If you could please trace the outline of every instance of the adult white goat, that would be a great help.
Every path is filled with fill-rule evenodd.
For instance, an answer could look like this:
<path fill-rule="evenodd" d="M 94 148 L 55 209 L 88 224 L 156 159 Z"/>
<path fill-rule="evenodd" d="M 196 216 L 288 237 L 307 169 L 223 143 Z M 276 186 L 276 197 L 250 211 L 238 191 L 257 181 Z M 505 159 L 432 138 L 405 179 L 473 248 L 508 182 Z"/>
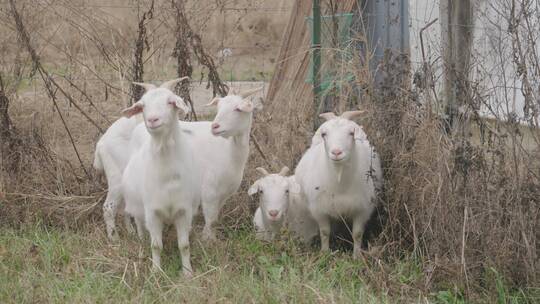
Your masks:
<path fill-rule="evenodd" d="M 382 181 L 382 174 L 379 160 L 368 141 L 366 135 L 360 126 L 350 120 L 364 112 L 362 111 L 348 111 L 338 117 L 331 113 L 324 113 L 319 116 L 327 121 L 321 125 L 312 139 L 312 145 L 305 153 L 297 166 L 295 173 L 295 178 L 300 185 L 309 210 L 318 225 L 321 241 L 321 251 L 328 251 L 331 226 L 331 219 L 341 220 L 346 219 L 352 221 L 352 234 L 354 245 L 353 254 L 357 258 L 361 251 L 361 243 L 364 227 L 375 207 L 374 201 L 376 194 L 376 188 Z"/>
<path fill-rule="evenodd" d="M 201 196 L 205 225 L 203 231 L 203 237 L 208 240 L 216 239 L 214 226 L 218 219 L 219 213 L 227 199 L 239 189 L 249 153 L 249 142 L 254 110 L 262 110 L 261 98 L 253 101 L 245 99 L 263 88 L 259 88 L 243 92 L 237 95 L 231 95 L 220 98 L 215 98 L 208 104 L 217 106 L 217 113 L 212 123 L 199 128 L 197 133 L 193 127 L 194 135 L 194 141 L 198 144 L 207 144 L 201 151 L 199 162 L 203 169 L 203 182 Z M 207 135 L 211 128 L 211 135 Z"/>
<path fill-rule="evenodd" d="M 117 238 L 115 219 L 118 210 L 123 210 L 123 202 L 121 192 L 121 181 L 123 172 L 130 158 L 131 152 L 129 145 L 133 131 L 143 120 L 140 114 L 130 118 L 122 117 L 115 121 L 99 139 L 96 146 L 93 165 L 96 170 L 104 172 L 106 177 L 108 189 L 107 195 L 103 207 L 103 215 L 106 226 L 107 236 L 112 240 Z M 185 78 L 181 78 L 165 82 L 159 87 L 171 90 L 179 81 Z M 156 89 L 156 85 L 134 82 L 134 84 L 141 86 L 147 90 Z M 129 216 L 124 215 L 125 224 L 128 231 L 132 231 L 132 227 Z"/>
<path fill-rule="evenodd" d="M 249 141 L 253 112 L 262 109 L 262 104 L 259 99 L 252 101 L 245 99 L 258 91 L 262 88 L 258 88 L 237 94 L 233 94 L 223 97 L 216 97 L 207 105 L 219 107 L 213 122 L 206 121 L 198 122 L 178 122 L 183 131 L 186 143 L 193 147 L 197 147 L 197 152 L 195 156 L 195 165 L 202 175 L 201 200 L 205 223 L 203 234 L 204 240 L 212 240 L 216 239 L 214 226 L 218 218 L 220 210 L 227 199 L 239 189 L 249 152 Z M 134 131 L 132 144 L 136 150 L 149 136 L 142 126 L 138 126 Z"/>
<path fill-rule="evenodd" d="M 122 177 L 122 188 L 126 205 L 126 212 L 135 218 L 139 228 L 143 221 L 150 234 L 152 254 L 153 269 L 160 269 L 161 265 L 162 235 L 164 224 L 173 223 L 177 229 L 178 246 L 181 254 L 184 276 L 191 276 L 192 270 L 190 259 L 190 251 L 189 236 L 191 229 L 193 216 L 199 206 L 200 181 L 199 170 L 194 164 L 193 154 L 196 147 L 186 144 L 183 133 L 178 122 L 178 109 L 187 113 L 190 109 L 182 99 L 166 88 L 150 88 L 139 101 L 123 111 L 125 116 L 130 117 L 142 111 L 146 128 L 150 136 L 130 158 Z"/>
<path fill-rule="evenodd" d="M 259 193 L 259 206 L 254 215 L 253 221 L 256 231 L 257 238 L 268 241 L 273 240 L 279 233 L 281 228 L 285 222 L 290 202 L 293 196 L 299 193 L 300 187 L 296 182 L 294 176 L 285 176 L 289 171 L 289 167 L 283 167 L 278 174 L 270 174 L 263 168 L 260 167 L 255 169 L 261 173 L 263 177 L 254 182 L 247 192 L 249 196 Z"/>

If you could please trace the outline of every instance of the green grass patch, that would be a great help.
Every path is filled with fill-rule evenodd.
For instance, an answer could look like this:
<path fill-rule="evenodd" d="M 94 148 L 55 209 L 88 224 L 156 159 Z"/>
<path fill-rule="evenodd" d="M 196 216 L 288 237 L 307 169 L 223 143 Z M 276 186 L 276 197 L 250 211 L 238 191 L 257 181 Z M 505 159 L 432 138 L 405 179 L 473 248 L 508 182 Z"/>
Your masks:
<path fill-rule="evenodd" d="M 387 303 L 385 296 L 375 296 L 361 279 L 360 270 L 364 267 L 361 262 L 353 260 L 348 253 L 321 255 L 314 251 L 304 249 L 290 241 L 279 241 L 273 244 L 264 243 L 255 239 L 250 231 L 225 232 L 224 240 L 212 245 L 202 244 L 195 238 L 192 243 L 193 265 L 196 272 L 193 279 L 187 281 L 180 273 L 181 261 L 172 230 L 167 233 L 162 260 L 164 273 L 151 273 L 150 268 L 150 252 L 147 241 L 140 242 L 134 238 L 125 238 L 117 243 L 109 243 L 100 229 L 78 232 L 38 227 L 31 227 L 20 230 L 2 229 L 0 233 L 0 303 L 55 302 L 91 302 L 95 303 L 116 302 L 216 302 L 220 301 L 270 303 L 292 302 L 305 303 L 335 301 L 345 303 Z"/>
<path fill-rule="evenodd" d="M 364 260 L 354 260 L 349 252 L 337 252 L 330 254 L 320 254 L 317 249 L 305 247 L 287 238 L 270 243 L 257 241 L 249 227 L 236 230 L 225 230 L 222 240 L 210 245 L 200 242 L 197 233 L 192 239 L 192 261 L 195 272 L 193 279 L 187 280 L 181 275 L 181 261 L 172 228 L 165 233 L 165 246 L 162 256 L 163 273 L 151 273 L 148 240 L 142 242 L 133 237 L 124 237 L 117 243 L 109 243 L 100 227 L 88 227 L 88 230 L 73 231 L 37 226 L 28 226 L 18 230 L 3 227 L 0 231 L 0 303 L 77 303 L 81 302 L 108 303 L 140 302 L 145 303 L 165 302 L 288 303 L 331 303 L 427 303 L 456 304 L 469 303 L 461 290 L 454 288 L 423 294 L 419 286 L 423 279 L 421 260 L 412 257 L 404 258 L 386 267 L 389 278 L 396 286 L 406 287 L 407 293 L 393 292 L 391 297 L 384 291 L 374 289 L 366 276 L 367 272 L 376 272 L 378 268 L 366 265 Z M 474 303 L 539 303 L 540 291 L 534 288 L 510 289 L 497 272 L 493 269 L 490 277 L 496 287 L 496 293 L 485 293 L 475 297 Z"/>

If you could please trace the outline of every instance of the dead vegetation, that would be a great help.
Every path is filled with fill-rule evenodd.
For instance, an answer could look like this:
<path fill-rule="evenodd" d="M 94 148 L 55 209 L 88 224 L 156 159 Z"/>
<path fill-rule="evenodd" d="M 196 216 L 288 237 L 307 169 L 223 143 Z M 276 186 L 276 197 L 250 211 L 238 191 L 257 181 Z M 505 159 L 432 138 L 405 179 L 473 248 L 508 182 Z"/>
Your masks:
<path fill-rule="evenodd" d="M 461 288 L 464 294 L 472 298 L 477 290 L 494 290 L 495 286 L 488 280 L 492 268 L 501 272 L 513 286 L 538 286 L 540 269 L 539 258 L 540 205 L 539 198 L 538 126 L 534 119 L 518 122 L 511 112 L 508 117 L 495 113 L 495 118 L 481 118 L 480 109 L 509 104 L 509 99 L 497 99 L 492 87 L 483 87 L 478 80 L 486 76 L 480 73 L 463 85 L 463 70 L 455 75 L 460 80 L 458 86 L 469 88 L 465 96 L 461 92 L 460 111 L 455 113 L 462 127 L 450 130 L 443 110 L 437 106 L 443 103 L 430 86 L 410 86 L 410 64 L 405 56 L 388 51 L 378 68 L 381 86 L 376 88 L 368 66 L 369 57 L 327 62 L 328 66 L 339 66 L 336 78 L 344 82 L 335 85 L 336 91 L 334 110 L 339 112 L 358 106 L 369 111 L 362 123 L 368 131 L 368 135 L 382 155 L 385 184 L 383 207 L 383 232 L 371 242 L 374 261 L 398 259 L 410 251 L 422 261 L 424 280 L 419 284 L 423 290 L 437 289 L 451 281 Z M 285 42 L 271 87 L 266 111 L 259 117 L 258 136 L 264 139 L 264 147 L 280 147 L 272 150 L 274 170 L 282 165 L 294 166 L 307 145 L 311 133 L 313 106 L 313 96 L 303 77 L 308 66 L 308 53 L 292 56 L 288 53 L 299 45 L 307 47 L 307 43 L 301 43 L 308 33 L 302 23 L 291 18 L 288 34 L 293 35 Z M 537 71 L 538 56 L 526 29 L 514 35 L 513 46 L 527 45 L 527 51 L 514 50 L 516 60 L 523 69 L 522 78 Z M 373 273 L 369 273 L 373 283 L 383 289 L 389 288 L 383 270 L 374 265 Z M 310 15 L 309 6 L 297 5 L 297 16 Z M 526 5 L 519 7 L 515 3 L 522 19 L 532 7 Z M 537 99 L 528 98 L 525 107 L 537 109 Z M 365 35 L 360 31 L 355 38 L 365 43 Z M 427 71 L 433 71 L 433 62 L 425 62 Z M 350 73 L 356 76 L 354 81 L 343 81 Z M 483 58 L 470 58 L 477 65 Z M 512 19 L 525 25 L 527 20 Z M 426 79 L 435 79 L 434 75 L 424 75 Z M 525 86 L 526 93 L 535 90 Z M 460 68 L 471 69 L 467 64 Z"/>
<path fill-rule="evenodd" d="M 375 88 L 366 58 L 334 57 L 343 81 L 335 87 L 333 108 L 339 112 L 358 106 L 370 113 L 361 121 L 382 156 L 385 180 L 382 224 L 383 232 L 370 241 L 372 248 L 364 255 L 369 266 L 363 273 L 373 285 L 381 290 L 399 293 L 405 288 L 429 292 L 452 282 L 472 299 L 478 291 L 494 291 L 489 269 L 496 269 L 514 287 L 538 286 L 540 269 L 540 165 L 537 147 L 540 139 L 536 117 L 538 84 L 530 78 L 538 73 L 538 54 L 527 30 L 526 19 L 534 16 L 523 11 L 531 8 L 514 3 L 509 8 L 514 57 L 523 82 L 530 118 L 525 124 L 509 117 L 481 118 L 477 109 L 493 105 L 488 100 L 490 89 L 481 87 L 472 79 L 462 119 L 468 127 L 466 136 L 461 132 L 448 132 L 446 122 L 436 105 L 442 102 L 429 86 L 411 86 L 408 58 L 388 52 L 380 68 L 384 86 Z M 116 118 L 119 111 L 135 93 L 129 93 L 128 83 L 132 80 L 162 79 L 176 73 L 193 73 L 198 80 L 208 81 L 215 93 L 223 94 L 225 90 L 217 70 L 227 77 L 227 71 L 245 65 L 221 63 L 225 43 L 216 39 L 209 42 L 196 35 L 216 21 L 209 16 L 200 16 L 169 26 L 180 31 L 195 23 L 192 35 L 168 40 L 157 34 L 169 20 L 159 5 L 151 22 L 132 22 L 131 28 L 114 28 L 104 19 L 82 13 L 73 2 L 57 1 L 55 6 L 42 6 L 48 17 L 55 8 L 66 9 L 74 17 L 63 17 L 81 39 L 68 39 L 60 45 L 54 28 L 39 32 L 40 17 L 28 10 L 28 1 L 10 1 L 11 7 L 1 9 L 2 31 L 10 45 L 2 48 L 0 83 L 0 116 L 2 143 L 0 188 L 2 209 L 0 220 L 11 227 L 37 220 L 45 224 L 75 228 L 87 222 L 101 223 L 100 206 L 105 194 L 104 185 L 90 168 L 94 144 L 100 133 Z M 229 227 L 245 227 L 254 209 L 254 202 L 248 200 L 244 190 L 255 175 L 254 168 L 268 163 L 274 171 L 285 165 L 293 168 L 308 144 L 312 131 L 314 111 L 310 85 L 303 77 L 309 65 L 308 30 L 297 29 L 304 20 L 297 19 L 298 24 L 288 24 L 290 28 L 301 32 L 298 40 L 288 39 L 275 59 L 267 54 L 276 52 L 255 44 L 253 53 L 265 52 L 262 69 L 278 61 L 264 110 L 257 118 L 253 134 L 259 146 L 253 147 L 242 188 L 223 212 L 223 221 Z M 397 283 L 386 266 L 410 254 L 421 261 L 423 276 L 408 287 Z M 239 10 L 224 24 L 243 33 L 251 31 L 273 31 L 273 27 L 263 22 L 245 22 L 245 11 Z M 137 26 L 148 25 L 150 40 L 135 45 Z M 142 52 L 135 57 L 141 72 L 129 73 L 133 45 Z M 293 14 L 308 15 L 310 5 L 300 2 L 294 7 Z M 83 27 L 74 20 L 95 20 L 97 25 Z M 173 14 L 181 14 L 183 7 L 175 0 Z M 191 61 L 181 61 L 183 55 L 201 63 L 191 66 Z M 177 68 L 169 58 L 174 51 L 177 58 Z M 161 4 L 171 8 L 171 1 L 156 1 Z M 109 26 L 110 36 L 99 38 Z M 230 3 L 221 0 L 223 13 Z M 21 12 L 18 24 L 13 9 Z M 365 41 L 360 32 L 354 39 Z M 425 75 L 424 79 L 434 79 L 433 75 Z M 279 92 L 276 86 L 277 81 L 282 83 Z"/>
<path fill-rule="evenodd" d="M 38 218 L 46 223 L 75 228 L 87 220 L 96 221 L 105 191 L 101 177 L 95 175 L 91 166 L 92 156 L 96 139 L 119 115 L 121 109 L 141 92 L 131 91 L 130 81 L 161 81 L 167 78 L 174 78 L 176 66 L 170 59 L 176 47 L 186 47 L 190 53 L 176 54 L 179 62 L 187 60 L 187 69 L 178 69 L 177 73 L 190 72 L 193 81 L 182 86 L 191 90 L 195 84 L 207 81 L 215 94 L 225 94 L 229 88 L 221 81 L 218 71 L 230 71 L 234 65 L 241 72 L 246 70 L 245 58 L 252 57 L 250 53 L 238 56 L 238 49 L 233 48 L 233 57 L 218 64 L 214 63 L 213 55 L 223 48 L 236 45 L 244 51 L 253 48 L 252 52 L 262 53 L 260 47 L 250 43 L 245 37 L 206 35 L 204 42 L 198 33 L 210 28 L 215 32 L 223 25 L 231 28 L 252 26 L 255 19 L 245 18 L 248 12 L 265 15 L 265 11 L 257 12 L 261 4 L 250 1 L 223 1 L 216 3 L 209 2 L 200 7 L 189 1 L 120 1 L 106 5 L 76 1 L 37 2 L 38 15 L 33 9 L 31 1 L 8 1 L 0 7 L 3 38 L 1 52 L 1 85 L 2 155 L 1 193 L 6 212 L 0 214 L 4 222 L 16 225 L 22 222 Z M 258 64 L 270 66 L 268 56 Z M 189 14 L 172 10 L 177 6 L 181 11 L 184 7 Z M 178 32 L 191 33 L 185 37 L 179 37 Z M 256 35 L 265 35 L 264 28 Z M 183 18 L 176 19 L 179 12 Z M 280 43 L 276 40 L 267 43 Z"/>

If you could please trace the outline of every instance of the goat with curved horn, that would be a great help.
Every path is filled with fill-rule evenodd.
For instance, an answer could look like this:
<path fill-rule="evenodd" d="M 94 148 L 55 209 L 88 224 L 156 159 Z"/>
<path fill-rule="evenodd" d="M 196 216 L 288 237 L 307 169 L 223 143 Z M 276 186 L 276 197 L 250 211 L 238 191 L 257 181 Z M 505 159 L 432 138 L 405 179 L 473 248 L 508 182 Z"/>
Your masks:
<path fill-rule="evenodd" d="M 350 120 L 357 117 L 366 112 L 367 111 L 356 110 L 358 111 L 348 111 L 344 112 L 339 116 L 342 118 Z"/>
<path fill-rule="evenodd" d="M 246 98 L 258 92 L 263 89 L 263 87 L 259 87 L 259 88 L 249 90 L 239 93 L 238 95 L 242 97 L 242 98 Z"/>
<path fill-rule="evenodd" d="M 269 174 L 267 170 L 261 167 L 257 167 L 256 170 L 260 173 L 265 176 L 269 175 Z"/>
<path fill-rule="evenodd" d="M 189 79 L 189 76 L 184 76 L 186 77 L 183 77 L 171 80 L 165 82 L 160 85 L 160 88 L 164 88 L 168 89 L 172 91 L 175 85 L 180 82 L 186 79 Z"/>
<path fill-rule="evenodd" d="M 132 84 L 142 87 L 147 91 L 157 88 L 154 84 L 142 83 L 136 82 L 132 82 Z"/>

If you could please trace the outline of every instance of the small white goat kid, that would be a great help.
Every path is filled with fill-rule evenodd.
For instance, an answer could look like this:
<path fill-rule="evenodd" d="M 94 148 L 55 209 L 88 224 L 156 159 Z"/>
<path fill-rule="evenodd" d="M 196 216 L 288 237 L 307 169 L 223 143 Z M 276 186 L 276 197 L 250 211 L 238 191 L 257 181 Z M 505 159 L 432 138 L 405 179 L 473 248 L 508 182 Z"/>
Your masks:
<path fill-rule="evenodd" d="M 324 113 L 319 116 L 328 120 L 320 126 L 313 138 L 311 147 L 305 152 L 298 165 L 295 172 L 295 178 L 300 185 L 311 214 L 318 224 L 321 241 L 321 251 L 329 251 L 329 242 L 331 219 L 347 219 L 352 221 L 352 235 L 354 243 L 354 256 L 358 257 L 361 251 L 361 243 L 364 227 L 375 207 L 373 200 L 376 196 L 376 190 L 382 181 L 382 174 L 379 160 L 361 127 L 350 119 L 360 115 L 364 111 L 348 111 L 338 117 L 331 113 Z"/>
<path fill-rule="evenodd" d="M 300 188 L 293 176 L 285 176 L 289 171 L 289 167 L 283 167 L 278 174 L 270 174 L 262 167 L 255 169 L 261 173 L 263 177 L 254 182 L 247 192 L 249 196 L 259 193 L 259 198 L 260 204 L 255 213 L 253 220 L 256 231 L 257 238 L 268 241 L 273 240 L 279 233 L 285 221 L 292 196 L 300 192 Z"/>
<path fill-rule="evenodd" d="M 124 115 L 130 117 L 142 111 L 146 128 L 150 136 L 149 140 L 144 141 L 139 149 L 134 152 L 124 172 L 122 179 L 122 187 L 126 205 L 126 212 L 134 217 L 139 229 L 143 221 L 150 234 L 152 254 L 153 269 L 159 269 L 161 265 L 160 258 L 162 247 L 162 234 L 165 223 L 173 223 L 177 229 L 178 245 L 181 255 L 184 275 L 191 276 L 192 270 L 190 259 L 190 251 L 189 236 L 191 229 L 193 216 L 200 204 L 200 182 L 199 169 L 195 167 L 193 155 L 195 147 L 186 144 L 183 133 L 178 122 L 178 109 L 186 113 L 191 109 L 180 98 L 167 88 L 150 88 L 139 101 L 123 111 Z"/>
<path fill-rule="evenodd" d="M 93 165 L 96 170 L 104 172 L 106 177 L 108 189 L 107 195 L 103 207 L 103 215 L 106 227 L 108 237 L 112 240 L 117 238 L 115 219 L 117 210 L 123 210 L 121 187 L 122 174 L 130 158 L 131 152 L 129 145 L 132 134 L 137 125 L 141 123 L 143 118 L 139 115 L 130 118 L 122 117 L 115 121 L 100 138 L 96 145 Z M 170 89 L 184 78 L 180 78 L 165 82 L 159 87 Z M 129 216 L 124 215 L 125 224 L 128 231 L 132 232 L 132 227 Z M 134 84 L 141 86 L 148 90 L 157 88 L 153 84 L 135 83 Z"/>

